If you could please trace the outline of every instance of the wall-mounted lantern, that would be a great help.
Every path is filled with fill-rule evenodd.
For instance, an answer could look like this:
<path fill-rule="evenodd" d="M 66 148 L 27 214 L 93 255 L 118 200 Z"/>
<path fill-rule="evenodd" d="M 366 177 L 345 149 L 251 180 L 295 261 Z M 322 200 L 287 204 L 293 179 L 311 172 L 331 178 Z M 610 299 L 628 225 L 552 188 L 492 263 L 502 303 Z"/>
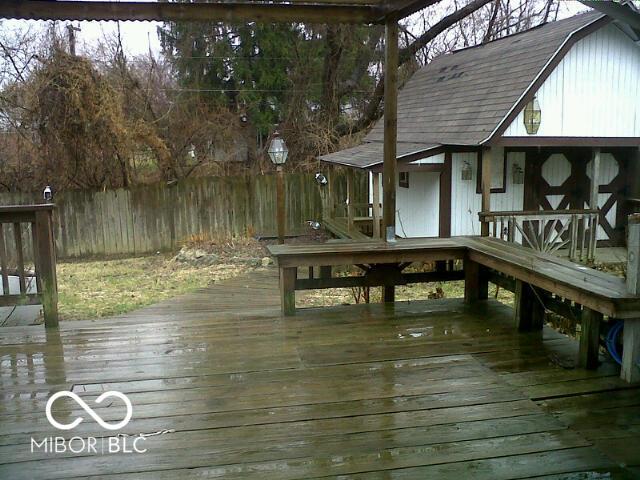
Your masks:
<path fill-rule="evenodd" d="M 51 203 L 53 199 L 53 193 L 52 189 L 48 184 L 43 191 L 43 197 L 45 202 L 47 203 Z"/>
<path fill-rule="evenodd" d="M 461 180 L 464 181 L 472 181 L 473 179 L 473 170 L 470 163 L 466 161 L 465 161 L 462 167 L 461 172 Z"/>
<path fill-rule="evenodd" d="M 535 97 L 525 106 L 524 113 L 524 123 L 527 134 L 533 135 L 537 134 L 541 124 L 541 109 L 538 101 Z"/>
<path fill-rule="evenodd" d="M 321 173 L 316 173 L 315 176 L 315 180 L 318 185 L 322 187 L 327 185 L 328 184 L 328 180 L 325 175 L 324 175 Z"/>
<path fill-rule="evenodd" d="M 512 177 L 513 175 L 512 181 L 513 185 L 520 185 L 524 184 L 524 171 L 521 166 L 515 163 L 514 162 L 512 169 Z"/>

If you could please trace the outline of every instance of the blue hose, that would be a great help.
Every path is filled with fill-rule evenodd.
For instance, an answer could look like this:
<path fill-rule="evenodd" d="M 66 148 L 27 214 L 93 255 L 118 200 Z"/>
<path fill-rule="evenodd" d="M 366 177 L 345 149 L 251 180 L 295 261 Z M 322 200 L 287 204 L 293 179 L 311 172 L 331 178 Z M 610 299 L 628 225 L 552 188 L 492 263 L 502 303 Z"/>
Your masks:
<path fill-rule="evenodd" d="M 624 325 L 624 321 L 617 321 L 609 330 L 604 341 L 608 351 L 613 359 L 621 366 L 622 361 L 620 353 L 618 352 L 617 341 L 619 336 L 623 329 Z"/>

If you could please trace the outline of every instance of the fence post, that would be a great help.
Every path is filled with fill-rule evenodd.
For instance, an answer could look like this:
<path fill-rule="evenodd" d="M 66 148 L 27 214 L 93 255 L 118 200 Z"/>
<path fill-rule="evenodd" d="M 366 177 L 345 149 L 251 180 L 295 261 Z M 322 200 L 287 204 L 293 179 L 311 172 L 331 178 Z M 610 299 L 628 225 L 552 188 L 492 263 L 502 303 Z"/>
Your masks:
<path fill-rule="evenodd" d="M 623 350 L 621 374 L 621 378 L 628 382 L 636 382 L 640 381 L 640 318 L 624 319 L 623 344 Z M 633 214 L 628 217 L 628 239 L 627 246 L 628 250 L 627 273 L 627 290 L 634 295 L 640 295 L 640 214 Z"/>
<path fill-rule="evenodd" d="M 53 235 L 53 223 L 52 221 L 53 209 L 37 210 L 35 213 L 35 222 L 37 246 L 34 245 L 34 261 L 36 262 L 42 288 L 41 294 L 45 324 L 46 328 L 53 328 L 58 326 L 58 310 L 57 305 L 58 299 L 56 269 L 56 260 L 55 243 Z"/>

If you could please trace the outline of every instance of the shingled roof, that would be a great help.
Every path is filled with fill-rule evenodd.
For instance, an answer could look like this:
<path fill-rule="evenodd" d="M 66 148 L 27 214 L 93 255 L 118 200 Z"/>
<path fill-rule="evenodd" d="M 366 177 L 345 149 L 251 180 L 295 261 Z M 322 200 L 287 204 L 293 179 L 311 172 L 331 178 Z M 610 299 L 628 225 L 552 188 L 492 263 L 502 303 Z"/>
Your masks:
<path fill-rule="evenodd" d="M 590 12 L 547 24 L 485 44 L 460 50 L 438 57 L 414 74 L 399 93 L 398 104 L 398 157 L 405 155 L 407 150 L 417 151 L 421 144 L 426 151 L 439 146 L 479 146 L 486 142 L 510 113 L 552 60 L 560 54 L 561 47 L 579 32 L 603 17 L 600 13 Z M 348 165 L 360 168 L 369 168 L 383 162 L 382 145 L 385 123 L 381 120 L 373 127 L 362 146 L 320 157 L 323 161 Z M 412 145 L 406 149 L 404 144 Z"/>

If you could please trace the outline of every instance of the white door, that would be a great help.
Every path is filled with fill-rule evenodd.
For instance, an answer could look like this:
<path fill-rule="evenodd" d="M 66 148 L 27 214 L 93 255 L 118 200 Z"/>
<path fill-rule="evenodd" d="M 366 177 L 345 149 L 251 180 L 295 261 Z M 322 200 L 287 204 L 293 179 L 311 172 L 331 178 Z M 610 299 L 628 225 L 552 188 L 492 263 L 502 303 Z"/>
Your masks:
<path fill-rule="evenodd" d="M 400 178 L 398 179 L 396 199 L 397 210 L 396 215 L 396 232 L 398 236 L 406 238 L 423 237 L 439 237 L 439 200 L 440 173 L 428 172 L 408 172 L 408 188 L 400 185 Z M 407 185 L 405 176 L 402 184 Z"/>

